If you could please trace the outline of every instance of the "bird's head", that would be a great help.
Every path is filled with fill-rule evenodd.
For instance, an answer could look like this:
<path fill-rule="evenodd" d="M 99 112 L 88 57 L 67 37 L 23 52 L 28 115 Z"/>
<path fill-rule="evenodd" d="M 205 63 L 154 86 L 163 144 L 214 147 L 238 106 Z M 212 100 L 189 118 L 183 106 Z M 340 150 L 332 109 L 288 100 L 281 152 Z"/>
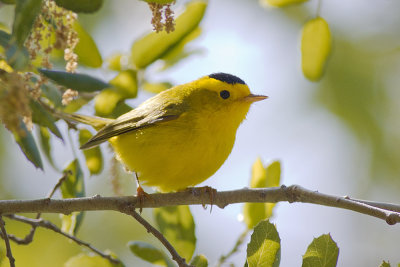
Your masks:
<path fill-rule="evenodd" d="M 245 118 L 251 104 L 257 101 L 263 100 L 267 98 L 267 96 L 261 95 L 256 95 L 251 93 L 249 88 L 243 80 L 233 75 L 225 73 L 214 73 L 187 84 L 190 88 L 190 93 L 187 95 L 191 104 L 191 107 L 197 110 L 209 111 L 211 113 L 219 114 L 240 122 Z"/>

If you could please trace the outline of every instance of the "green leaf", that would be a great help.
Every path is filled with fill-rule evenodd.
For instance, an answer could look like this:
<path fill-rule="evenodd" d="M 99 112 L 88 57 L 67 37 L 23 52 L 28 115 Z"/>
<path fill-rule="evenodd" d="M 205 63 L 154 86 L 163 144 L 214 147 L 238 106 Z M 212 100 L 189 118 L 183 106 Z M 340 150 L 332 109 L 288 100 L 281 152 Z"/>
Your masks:
<path fill-rule="evenodd" d="M 131 70 L 126 70 L 119 72 L 119 74 L 111 80 L 108 83 L 115 87 L 118 92 L 125 98 L 136 98 L 138 89 L 137 84 L 137 74 L 135 71 Z"/>
<path fill-rule="evenodd" d="M 145 82 L 142 86 L 144 90 L 145 90 L 149 92 L 158 94 L 159 93 L 172 87 L 173 86 L 172 84 L 168 82 L 154 83 Z"/>
<path fill-rule="evenodd" d="M 11 38 L 11 35 L 6 32 L 2 30 L 0 30 L 0 46 L 3 46 L 5 48 L 8 46 Z"/>
<path fill-rule="evenodd" d="M 247 247 L 247 262 L 249 267 L 275 267 L 279 266 L 280 261 L 281 247 L 280 242 L 280 238 L 275 226 L 268 221 L 262 221 L 254 228 L 254 232 L 252 233 L 250 242 Z"/>
<path fill-rule="evenodd" d="M 93 148 L 84 150 L 83 151 L 86 161 L 86 165 L 89 170 L 91 175 L 98 174 L 102 171 L 103 167 L 103 159 L 101 151 L 99 146 Z M 89 130 L 85 129 L 81 129 L 79 132 L 79 140 L 80 146 L 81 146 L 87 142 L 92 136 L 91 132 Z"/>
<path fill-rule="evenodd" d="M 174 247 L 180 255 L 188 261 L 192 258 L 195 249 L 196 241 L 195 230 L 195 226 L 194 221 L 192 215 L 188 206 L 168 206 L 170 207 L 154 208 L 154 214 L 155 220 L 159 230 Z"/>
<path fill-rule="evenodd" d="M 277 187 L 280 185 L 281 171 L 281 165 L 279 161 L 274 161 L 267 166 L 266 171 L 266 187 Z M 277 203 L 265 203 L 266 209 L 266 214 L 267 218 L 271 218 L 273 214 L 273 210 L 276 204 Z"/>
<path fill-rule="evenodd" d="M 380 266 L 381 267 L 391 267 L 391 266 L 389 262 L 383 261 Z"/>
<path fill-rule="evenodd" d="M 79 98 L 72 100 L 68 105 L 63 108 L 63 111 L 67 113 L 73 113 L 79 110 L 80 108 L 88 103 L 90 99 L 79 97 Z"/>
<path fill-rule="evenodd" d="M 261 3 L 265 3 L 276 7 L 283 7 L 288 5 L 297 4 L 307 1 L 309 0 L 261 0 Z"/>
<path fill-rule="evenodd" d="M 0 246 L 0 265 L 1 267 L 3 262 L 6 258 L 6 252 L 4 248 L 2 247 L 4 246 Z"/>
<path fill-rule="evenodd" d="M 191 51 L 189 52 L 185 51 L 185 48 L 186 44 L 192 41 L 198 37 L 200 36 L 201 32 L 202 32 L 200 27 L 198 27 L 195 29 L 181 40 L 180 42 L 171 49 L 161 58 L 164 62 L 164 66 L 163 66 L 162 70 L 164 70 L 170 67 L 171 67 L 183 59 L 199 51 Z"/>
<path fill-rule="evenodd" d="M 11 44 L 6 51 L 6 56 L 7 62 L 13 69 L 18 70 L 23 70 L 28 66 L 29 60 L 29 54 L 25 47 L 19 47 L 15 44 Z"/>
<path fill-rule="evenodd" d="M 24 44 L 31 31 L 31 29 L 37 16 L 41 10 L 42 0 L 17 0 L 16 3 L 14 19 L 13 25 L 12 36 L 12 42 L 17 44 L 18 47 L 23 47 Z"/>
<path fill-rule="evenodd" d="M 131 51 L 131 61 L 137 68 L 142 69 L 165 55 L 181 42 L 184 38 L 197 28 L 204 15 L 207 3 L 203 1 L 193 1 L 188 4 L 184 13 L 179 16 L 176 20 L 176 24 L 175 29 L 172 33 L 160 32 L 159 33 L 153 32 L 136 41 L 132 46 Z"/>
<path fill-rule="evenodd" d="M 99 10 L 103 4 L 103 0 L 55 0 L 55 1 L 57 5 L 65 8 L 74 12 L 81 13 L 93 13 Z"/>
<path fill-rule="evenodd" d="M 138 241 L 131 241 L 127 244 L 132 253 L 143 260 L 159 266 L 166 266 L 171 267 L 175 266 L 173 262 L 166 256 L 164 252 L 158 249 L 152 245 L 144 242 Z"/>
<path fill-rule="evenodd" d="M 82 222 L 84 214 L 83 212 L 73 212 L 67 215 L 61 214 L 60 213 L 61 223 L 62 223 L 61 228 L 62 231 L 71 235 L 76 235 L 77 232 Z"/>
<path fill-rule="evenodd" d="M 22 151 L 28 160 L 37 168 L 39 168 L 43 170 L 43 165 L 38 148 L 34 139 L 30 131 L 28 131 L 24 123 L 21 120 L 20 125 L 21 131 L 23 131 L 23 135 L 16 132 L 13 133 L 16 141 Z"/>
<path fill-rule="evenodd" d="M 121 60 L 124 56 L 124 55 L 120 53 L 117 53 L 113 55 L 106 60 L 108 64 L 108 68 L 111 70 L 117 71 L 121 71 L 122 69 L 122 65 Z"/>
<path fill-rule="evenodd" d="M 61 133 L 55 124 L 55 118 L 45 109 L 37 102 L 31 99 L 30 103 L 30 107 L 32 111 L 32 121 L 37 124 L 46 127 L 55 135 L 62 140 L 63 140 Z"/>
<path fill-rule="evenodd" d="M 51 147 L 50 143 L 51 135 L 47 128 L 45 127 L 38 127 L 39 145 L 40 143 L 41 148 L 50 164 L 55 170 L 58 170 L 58 168 L 54 163 L 53 158 L 51 154 Z"/>
<path fill-rule="evenodd" d="M 306 252 L 303 256 L 303 260 L 302 267 L 335 267 L 337 264 L 339 249 L 336 244 L 331 237 L 330 234 L 326 234 L 314 239 L 308 247 Z"/>
<path fill-rule="evenodd" d="M 119 101 L 114 109 L 107 117 L 112 118 L 116 118 L 132 110 L 132 107 L 128 105 L 123 101 Z"/>
<path fill-rule="evenodd" d="M 96 114 L 97 116 L 108 117 L 116 108 L 119 102 L 125 98 L 119 92 L 112 88 L 104 90 L 102 92 L 95 97 L 95 108 Z"/>
<path fill-rule="evenodd" d="M 137 87 L 137 73 L 131 69 L 122 71 L 114 78 L 109 82 L 113 87 L 102 91 L 102 92 L 95 97 L 95 107 L 96 115 L 99 116 L 115 118 L 132 109 L 121 100 L 132 98 L 136 97 L 138 88 Z"/>
<path fill-rule="evenodd" d="M 65 261 L 64 267 L 123 267 L 123 264 L 114 264 L 109 261 L 109 260 L 102 257 L 98 255 L 82 253 L 72 257 L 66 262 Z"/>
<path fill-rule="evenodd" d="M 175 0 L 142 0 L 148 3 L 152 3 L 163 4 L 170 4 L 175 2 Z"/>
<path fill-rule="evenodd" d="M 1 3 L 8 4 L 15 4 L 16 0 L 0 0 Z"/>
<path fill-rule="evenodd" d="M 190 263 L 190 265 L 198 267 L 208 267 L 208 261 L 206 257 L 202 254 L 198 255 L 196 255 L 192 260 Z"/>
<path fill-rule="evenodd" d="M 279 186 L 280 182 L 280 176 L 281 170 L 279 161 L 275 161 L 265 168 L 264 167 L 259 157 L 255 162 L 252 167 L 252 175 L 250 183 L 250 187 L 255 188 L 274 187 Z M 243 213 L 245 222 L 248 228 L 251 229 L 261 221 L 272 216 L 272 212 L 274 207 L 275 207 L 275 203 L 245 203 Z"/>
<path fill-rule="evenodd" d="M 62 95 L 60 91 L 54 84 L 51 83 L 41 84 L 41 89 L 44 96 L 53 104 L 57 107 L 61 107 L 62 105 Z M 37 79 L 34 80 L 37 81 Z"/>
<path fill-rule="evenodd" d="M 78 56 L 78 62 L 88 67 L 97 68 L 101 67 L 103 61 L 100 53 L 98 49 L 96 44 L 93 39 L 85 29 L 76 21 L 73 25 L 73 29 L 77 32 L 79 41 L 74 50 L 74 51 Z M 79 0 L 80 3 L 83 0 Z"/>
<path fill-rule="evenodd" d="M 60 187 L 63 198 L 70 198 L 83 197 L 85 196 L 83 172 L 82 171 L 79 163 L 77 159 L 74 159 L 63 171 L 67 176 L 65 180 Z M 74 212 L 69 215 L 62 215 L 62 229 L 67 232 L 71 234 L 75 234 L 79 228 L 82 222 L 84 214 L 83 212 Z"/>
<path fill-rule="evenodd" d="M 93 92 L 101 90 L 110 87 L 110 84 L 104 82 L 98 79 L 85 74 L 71 73 L 63 71 L 59 71 L 44 69 L 38 69 L 38 71 L 53 81 L 58 84 L 77 91 L 82 92 Z"/>
<path fill-rule="evenodd" d="M 251 229 L 261 221 L 267 218 L 266 209 L 266 204 L 262 203 L 245 203 L 243 209 L 244 222 L 245 222 L 249 230 L 250 229 Z"/>
<path fill-rule="evenodd" d="M 63 183 L 62 182 L 61 189 L 62 197 L 65 198 L 70 198 L 83 197 L 85 196 L 84 183 L 84 177 L 81 168 L 77 159 L 74 159 L 63 171 L 63 173 L 67 173 L 67 177 Z"/>

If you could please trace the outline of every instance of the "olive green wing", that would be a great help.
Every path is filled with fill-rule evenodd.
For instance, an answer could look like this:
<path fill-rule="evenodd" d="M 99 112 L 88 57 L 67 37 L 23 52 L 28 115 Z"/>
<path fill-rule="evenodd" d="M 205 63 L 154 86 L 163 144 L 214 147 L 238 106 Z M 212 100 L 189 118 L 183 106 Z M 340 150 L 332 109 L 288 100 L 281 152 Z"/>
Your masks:
<path fill-rule="evenodd" d="M 182 113 L 175 110 L 162 109 L 150 110 L 148 111 L 138 108 L 127 113 L 118 118 L 98 131 L 87 143 L 83 144 L 80 148 L 85 149 L 91 148 L 100 144 L 108 140 L 109 138 L 123 134 L 147 127 L 149 127 L 165 122 L 177 119 Z"/>

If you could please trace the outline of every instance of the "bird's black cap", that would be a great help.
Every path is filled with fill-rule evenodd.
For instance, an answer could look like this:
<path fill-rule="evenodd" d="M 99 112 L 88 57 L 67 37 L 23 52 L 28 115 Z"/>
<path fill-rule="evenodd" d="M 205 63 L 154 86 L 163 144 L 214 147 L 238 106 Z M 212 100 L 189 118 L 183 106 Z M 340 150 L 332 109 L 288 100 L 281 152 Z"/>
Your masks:
<path fill-rule="evenodd" d="M 226 83 L 234 85 L 235 84 L 245 84 L 243 85 L 247 84 L 241 79 L 236 76 L 229 74 L 219 72 L 221 73 L 214 73 L 210 75 L 209 76 L 209 77 Z"/>

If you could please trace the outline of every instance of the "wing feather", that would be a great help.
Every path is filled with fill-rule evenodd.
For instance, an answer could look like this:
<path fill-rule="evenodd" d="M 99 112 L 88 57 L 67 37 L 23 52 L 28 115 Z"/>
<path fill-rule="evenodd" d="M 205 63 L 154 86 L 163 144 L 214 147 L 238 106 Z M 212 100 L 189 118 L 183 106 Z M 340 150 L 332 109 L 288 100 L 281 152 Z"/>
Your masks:
<path fill-rule="evenodd" d="M 108 124 L 97 132 L 89 141 L 81 146 L 81 149 L 86 149 L 91 148 L 100 144 L 106 141 L 110 138 L 146 127 L 150 127 L 158 124 L 177 119 L 180 115 L 179 112 L 161 109 L 156 112 L 150 112 L 150 114 L 143 115 L 139 110 L 133 110 L 128 113 L 123 115 L 112 122 Z"/>

